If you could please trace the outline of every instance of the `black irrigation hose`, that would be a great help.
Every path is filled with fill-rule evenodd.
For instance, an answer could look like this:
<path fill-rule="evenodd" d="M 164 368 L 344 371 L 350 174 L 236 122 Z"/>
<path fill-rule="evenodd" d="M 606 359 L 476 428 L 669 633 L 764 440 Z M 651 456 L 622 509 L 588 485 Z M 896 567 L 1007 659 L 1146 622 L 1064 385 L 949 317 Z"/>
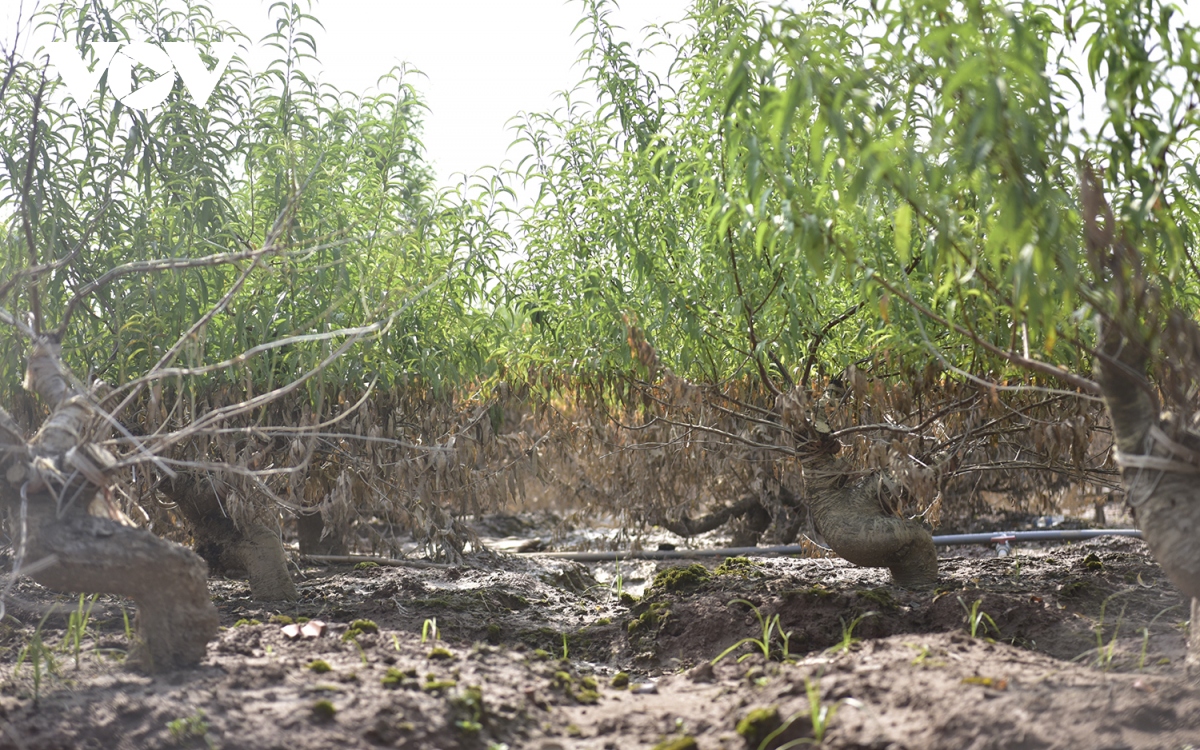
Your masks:
<path fill-rule="evenodd" d="M 653 560 L 674 559 L 691 559 L 712 557 L 801 555 L 811 551 L 811 546 L 793 545 L 766 547 L 748 547 L 681 550 L 676 549 L 668 550 L 606 551 L 590 552 L 543 552 L 519 553 L 527 556 L 583 562 L 604 562 L 635 559 Z M 1142 535 L 1138 529 L 1097 529 L 1093 530 L 1057 530 L 998 532 L 933 536 L 934 544 L 940 546 L 965 545 L 981 545 L 1006 546 L 1014 542 L 1033 542 L 1078 541 L 1103 536 L 1126 536 L 1140 539 Z"/>

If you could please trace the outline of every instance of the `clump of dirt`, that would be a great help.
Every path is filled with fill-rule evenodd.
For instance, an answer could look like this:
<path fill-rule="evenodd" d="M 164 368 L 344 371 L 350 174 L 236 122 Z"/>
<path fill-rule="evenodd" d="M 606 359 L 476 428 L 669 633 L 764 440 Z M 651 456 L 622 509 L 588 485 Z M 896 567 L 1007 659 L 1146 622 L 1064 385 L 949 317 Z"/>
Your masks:
<path fill-rule="evenodd" d="M 255 602 L 242 581 L 210 582 L 224 628 L 200 668 L 150 677 L 131 673 L 121 663 L 129 645 L 120 602 L 101 598 L 80 630 L 80 604 L 22 581 L 0 630 L 0 748 L 430 748 L 776 748 L 790 741 L 819 740 L 830 748 L 1179 747 L 1200 743 L 1200 692 L 1184 675 L 1187 609 L 1138 540 L 1108 537 L 1066 547 L 1020 548 L 1009 558 L 943 556 L 938 587 L 918 592 L 889 586 L 887 570 L 863 570 L 836 559 L 733 558 L 710 564 L 659 565 L 640 598 L 622 590 L 619 579 L 599 585 L 591 568 L 534 556 L 483 555 L 458 568 L 348 566 L 303 568 L 296 601 L 280 605 Z"/>

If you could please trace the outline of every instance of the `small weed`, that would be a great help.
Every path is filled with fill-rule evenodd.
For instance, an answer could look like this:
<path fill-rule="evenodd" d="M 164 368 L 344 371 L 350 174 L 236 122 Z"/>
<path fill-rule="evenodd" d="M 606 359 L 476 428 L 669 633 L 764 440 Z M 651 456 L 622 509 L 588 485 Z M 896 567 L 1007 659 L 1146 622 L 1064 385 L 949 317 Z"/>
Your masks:
<path fill-rule="evenodd" d="M 809 716 L 813 736 L 791 740 L 778 746 L 775 750 L 786 750 L 804 745 L 821 745 L 841 704 L 841 701 L 830 704 L 823 703 L 821 698 L 820 675 L 815 679 L 805 677 L 805 688 L 809 706 Z M 758 746 L 758 750 L 765 750 L 770 747 L 772 742 L 788 730 L 796 720 L 803 716 L 802 711 L 792 715 L 776 729 L 765 737 Z"/>
<path fill-rule="evenodd" d="M 241 618 L 235 622 L 233 626 L 234 628 L 246 626 L 255 626 L 264 624 L 260 620 L 254 619 Z"/>
<path fill-rule="evenodd" d="M 1132 592 L 1135 589 L 1126 589 L 1115 593 L 1105 598 L 1101 604 L 1099 618 L 1094 628 L 1097 645 L 1095 651 L 1096 657 L 1092 665 L 1100 667 L 1106 672 L 1111 666 L 1115 656 L 1115 651 L 1120 628 L 1127 605 L 1123 605 L 1119 614 L 1110 639 L 1105 644 L 1105 628 L 1106 610 L 1109 603 L 1116 598 Z"/>
<path fill-rule="evenodd" d="M 359 571 L 363 570 L 367 570 L 380 567 L 377 562 L 369 561 L 364 561 L 357 563 L 353 566 L 353 570 Z"/>
<path fill-rule="evenodd" d="M 762 748 L 768 737 L 772 737 L 782 724 L 782 720 L 777 706 L 770 706 L 750 710 L 737 724 L 735 732 L 744 739 L 748 746 Z"/>
<path fill-rule="evenodd" d="M 562 656 L 561 658 L 563 662 L 569 661 L 569 656 L 568 637 L 565 631 L 562 635 Z"/>
<path fill-rule="evenodd" d="M 423 621 L 421 636 L 421 644 L 425 644 L 430 639 L 436 641 L 440 638 L 436 618 L 429 618 Z"/>
<path fill-rule="evenodd" d="M 127 610 L 122 605 L 121 609 L 123 620 L 125 637 L 127 642 L 132 643 L 134 640 L 134 636 Z"/>
<path fill-rule="evenodd" d="M 366 652 L 362 645 L 358 642 L 357 638 L 352 638 L 351 641 L 358 650 L 361 662 L 365 667 L 370 663 Z"/>
<path fill-rule="evenodd" d="M 79 668 L 81 645 L 82 641 L 86 634 L 87 626 L 90 618 L 90 614 L 98 596 L 94 594 L 85 601 L 85 597 L 81 593 L 77 609 L 70 613 L 68 628 L 61 647 L 63 651 L 70 649 L 74 657 L 75 667 Z"/>
<path fill-rule="evenodd" d="M 1148 626 L 1142 629 L 1143 638 L 1138 665 L 1138 672 L 1142 671 L 1144 667 L 1147 655 L 1148 644 L 1150 632 L 1149 628 L 1153 626 L 1156 621 L 1164 614 L 1180 606 L 1176 604 L 1162 610 L 1154 616 Z"/>
<path fill-rule="evenodd" d="M 848 652 L 860 639 L 853 636 L 854 630 L 861 621 L 867 618 L 879 614 L 875 611 L 869 611 L 859 615 L 848 624 L 843 619 L 839 618 L 842 626 L 841 641 L 827 650 L 832 653 L 841 654 Z"/>
<path fill-rule="evenodd" d="M 629 675 L 625 672 L 618 672 L 610 679 L 610 686 L 617 689 L 624 689 L 629 686 L 630 680 Z"/>
<path fill-rule="evenodd" d="M 981 610 L 982 599 L 977 599 L 968 607 L 961 597 L 957 599 L 967 614 L 966 623 L 968 632 L 972 638 L 976 638 L 987 633 L 989 628 L 999 637 L 1000 632 L 993 619 L 985 612 Z"/>
<path fill-rule="evenodd" d="M 14 670 L 14 678 L 18 674 L 22 665 L 28 660 L 32 670 L 34 692 L 32 701 L 36 704 L 40 698 L 40 690 L 44 675 L 58 674 L 58 666 L 51 649 L 45 645 L 42 636 L 42 628 L 54 609 L 50 609 L 43 617 L 37 626 L 28 643 L 20 652 Z"/>
<path fill-rule="evenodd" d="M 759 609 L 750 602 L 743 599 L 730 600 L 729 605 L 740 603 L 750 607 L 757 619 L 762 630 L 761 638 L 746 637 L 738 641 L 713 659 L 711 664 L 715 665 L 732 652 L 747 644 L 757 647 L 762 653 L 765 659 L 770 660 L 772 635 L 777 630 L 782 641 L 782 660 L 786 662 L 789 658 L 789 648 L 790 632 L 783 632 L 779 614 L 764 618 Z M 744 654 L 737 659 L 739 663 L 751 654 Z"/>
<path fill-rule="evenodd" d="M 930 658 L 936 655 L 928 645 L 908 643 L 907 645 L 917 651 L 917 654 L 910 663 L 914 666 L 931 667 L 941 667 L 945 666 L 945 661 Z"/>

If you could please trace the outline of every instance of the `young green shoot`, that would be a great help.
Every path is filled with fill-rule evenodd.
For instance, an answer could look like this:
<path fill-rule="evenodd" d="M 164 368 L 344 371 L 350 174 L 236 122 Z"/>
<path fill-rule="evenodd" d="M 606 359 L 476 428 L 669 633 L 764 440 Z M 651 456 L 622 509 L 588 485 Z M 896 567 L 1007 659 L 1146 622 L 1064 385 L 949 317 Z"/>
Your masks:
<path fill-rule="evenodd" d="M 436 618 L 429 618 L 423 621 L 421 637 L 421 644 L 425 644 L 430 639 L 435 641 L 439 640 L 439 634 Z"/>
<path fill-rule="evenodd" d="M 854 618 L 848 625 L 843 619 L 839 618 L 842 626 L 841 640 L 827 651 L 836 654 L 842 654 L 848 652 L 860 639 L 854 637 L 853 634 L 855 628 L 861 621 L 869 617 L 877 615 L 878 611 L 867 611 Z"/>
<path fill-rule="evenodd" d="M 804 745 L 821 745 L 840 706 L 841 701 L 830 704 L 823 703 L 821 698 L 820 679 L 819 675 L 814 679 L 805 677 L 805 688 L 809 706 L 809 715 L 813 736 L 791 740 L 776 747 L 772 743 L 781 735 L 786 732 L 804 712 L 798 712 L 787 719 L 782 725 L 766 736 L 758 746 L 758 750 L 766 750 L 774 746 L 776 750 L 786 750 Z"/>
<path fill-rule="evenodd" d="M 1143 671 L 1147 655 L 1148 645 L 1150 634 L 1150 629 L 1162 615 L 1176 608 L 1181 605 L 1176 604 L 1166 608 L 1157 613 L 1147 626 L 1142 629 L 1143 639 L 1139 658 L 1138 667 L 1139 672 Z"/>
<path fill-rule="evenodd" d="M 14 670 L 14 677 L 18 675 L 22 665 L 28 660 L 32 670 L 34 692 L 33 697 L 34 705 L 40 700 L 40 690 L 44 675 L 58 674 L 58 665 L 54 658 L 52 649 L 46 646 L 42 637 L 43 626 L 54 608 L 46 613 L 38 624 L 29 642 L 20 652 Z"/>
<path fill-rule="evenodd" d="M 81 594 L 77 608 L 74 612 L 70 612 L 67 632 L 61 645 L 63 651 L 71 650 L 77 668 L 79 667 L 80 659 L 81 645 L 85 636 L 91 612 L 97 599 L 98 595 L 94 594 L 89 598 L 85 599 L 85 595 Z"/>
<path fill-rule="evenodd" d="M 1096 657 L 1092 665 L 1101 667 L 1104 671 L 1108 671 L 1114 659 L 1119 632 L 1127 606 L 1123 604 L 1110 638 L 1105 643 L 1105 623 L 1107 606 L 1115 598 L 1129 593 L 1135 589 L 1126 589 L 1115 593 L 1105 598 L 1101 605 L 1099 619 L 1095 626 L 1094 631 L 1096 638 L 1097 646 L 1095 650 Z M 1144 641 L 1148 639 L 1148 635 L 1144 635 Z"/>
<path fill-rule="evenodd" d="M 990 629 L 997 637 L 1001 634 L 995 622 L 987 613 L 981 610 L 982 599 L 977 599 L 968 607 L 961 597 L 957 597 L 959 602 L 966 612 L 966 619 L 967 631 L 972 638 L 985 636 Z"/>
<path fill-rule="evenodd" d="M 761 638 L 747 637 L 739 640 L 711 661 L 714 666 L 728 655 L 744 645 L 752 645 L 762 652 L 764 659 L 770 660 L 772 635 L 777 631 L 782 641 L 782 659 L 786 661 L 789 657 L 789 643 L 791 632 L 783 632 L 779 615 L 764 618 L 760 610 L 749 601 L 742 599 L 730 600 L 729 605 L 740 603 L 750 607 L 758 620 L 762 633 Z M 752 654 L 746 653 L 736 659 L 740 663 Z"/>

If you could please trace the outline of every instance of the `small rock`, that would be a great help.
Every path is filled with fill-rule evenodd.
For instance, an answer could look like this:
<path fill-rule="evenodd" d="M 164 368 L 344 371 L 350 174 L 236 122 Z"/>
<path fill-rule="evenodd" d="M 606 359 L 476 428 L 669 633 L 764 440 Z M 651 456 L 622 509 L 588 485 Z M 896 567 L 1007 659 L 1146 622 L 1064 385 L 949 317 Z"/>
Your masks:
<path fill-rule="evenodd" d="M 630 692 L 636 694 L 657 694 L 657 685 L 652 682 L 646 682 L 644 683 L 636 683 L 630 686 Z"/>

